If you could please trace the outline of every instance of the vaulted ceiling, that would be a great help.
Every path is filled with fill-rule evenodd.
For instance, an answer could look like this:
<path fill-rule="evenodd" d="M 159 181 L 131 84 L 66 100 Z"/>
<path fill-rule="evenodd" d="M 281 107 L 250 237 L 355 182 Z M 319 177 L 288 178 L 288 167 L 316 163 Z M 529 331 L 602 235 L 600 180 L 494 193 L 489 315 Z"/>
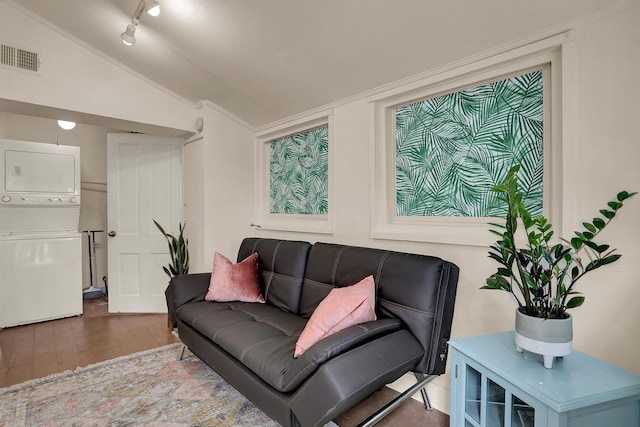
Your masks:
<path fill-rule="evenodd" d="M 143 16 L 135 34 L 137 43 L 127 47 L 119 40 L 138 4 L 138 0 L 12 0 L 18 5 L 101 52 L 192 102 L 210 100 L 256 127 L 376 88 L 382 85 L 443 66 L 470 56 L 535 34 L 563 28 L 570 23 L 626 0 L 159 0 L 162 9 L 159 17 Z"/>

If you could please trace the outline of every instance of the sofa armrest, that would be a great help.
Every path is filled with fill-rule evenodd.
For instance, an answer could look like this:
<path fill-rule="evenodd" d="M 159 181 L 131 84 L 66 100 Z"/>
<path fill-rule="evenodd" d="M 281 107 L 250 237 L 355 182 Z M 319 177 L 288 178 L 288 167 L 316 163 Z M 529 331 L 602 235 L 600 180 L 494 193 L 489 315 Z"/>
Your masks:
<path fill-rule="evenodd" d="M 207 292 L 210 282 L 211 273 L 197 273 L 178 276 L 174 276 L 171 280 L 165 292 L 169 311 L 174 313 L 184 304 L 189 303 L 203 301 Z"/>
<path fill-rule="evenodd" d="M 405 373 L 414 370 L 424 353 L 424 349 L 408 330 L 401 330 L 367 343 L 326 362 L 298 389 L 291 399 L 290 406 L 302 426 L 320 427 L 338 416 L 383 386 L 394 381 Z"/>

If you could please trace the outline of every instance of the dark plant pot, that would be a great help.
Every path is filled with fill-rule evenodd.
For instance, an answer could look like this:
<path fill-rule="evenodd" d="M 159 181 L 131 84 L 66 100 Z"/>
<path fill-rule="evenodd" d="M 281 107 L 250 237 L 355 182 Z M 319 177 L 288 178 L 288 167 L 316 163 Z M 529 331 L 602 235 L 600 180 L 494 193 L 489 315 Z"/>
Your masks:
<path fill-rule="evenodd" d="M 561 357 L 570 354 L 572 349 L 572 340 L 573 336 L 572 319 L 571 315 L 564 319 L 548 319 L 529 316 L 521 313 L 519 309 L 516 309 L 515 330 L 515 338 L 516 348 L 519 353 L 525 350 L 542 355 L 544 360 L 544 367 L 548 369 L 552 368 L 555 357 Z"/>

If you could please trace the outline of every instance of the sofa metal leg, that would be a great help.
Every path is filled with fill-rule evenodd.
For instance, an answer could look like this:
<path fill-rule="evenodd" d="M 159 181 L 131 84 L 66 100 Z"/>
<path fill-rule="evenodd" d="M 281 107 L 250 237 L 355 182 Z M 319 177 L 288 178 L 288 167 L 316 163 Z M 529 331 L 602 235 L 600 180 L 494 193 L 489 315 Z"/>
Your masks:
<path fill-rule="evenodd" d="M 180 357 L 179 360 L 183 360 L 185 351 L 187 346 L 183 345 L 181 351 Z"/>
<path fill-rule="evenodd" d="M 419 390 L 420 390 L 424 401 L 425 398 L 425 406 L 427 409 L 431 409 L 428 398 L 424 389 L 427 384 L 437 377 L 436 375 L 427 375 L 415 373 L 416 378 L 418 382 L 381 408 L 360 424 L 358 427 L 370 427 L 376 424 Z"/>
<path fill-rule="evenodd" d="M 423 402 L 426 410 L 432 410 L 432 407 L 426 391 L 426 387 L 423 387 L 420 389 Z M 429 377 L 425 375 L 420 373 L 414 373 L 415 376 L 417 381 L 419 382 L 423 379 L 427 377 Z M 432 379 L 436 377 L 432 375 Z M 430 379 L 427 383 L 431 381 Z"/>

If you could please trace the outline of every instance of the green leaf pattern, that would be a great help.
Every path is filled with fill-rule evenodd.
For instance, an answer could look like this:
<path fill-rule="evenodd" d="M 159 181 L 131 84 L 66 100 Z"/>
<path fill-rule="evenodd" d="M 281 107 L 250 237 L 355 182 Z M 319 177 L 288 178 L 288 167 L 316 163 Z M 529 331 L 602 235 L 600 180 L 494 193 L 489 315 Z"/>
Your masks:
<path fill-rule="evenodd" d="M 277 214 L 293 214 L 326 215 L 328 211 L 328 125 L 301 132 L 270 141 L 270 213 Z"/>
<path fill-rule="evenodd" d="M 491 188 L 503 181 L 510 168 L 516 164 L 522 165 L 518 177 L 520 187 L 525 195 L 524 204 L 533 215 L 542 215 L 543 167 L 543 80 L 541 70 L 402 106 L 396 108 L 396 216 L 451 216 L 474 217 L 504 216 L 507 208 L 505 203 L 499 200 Z"/>

